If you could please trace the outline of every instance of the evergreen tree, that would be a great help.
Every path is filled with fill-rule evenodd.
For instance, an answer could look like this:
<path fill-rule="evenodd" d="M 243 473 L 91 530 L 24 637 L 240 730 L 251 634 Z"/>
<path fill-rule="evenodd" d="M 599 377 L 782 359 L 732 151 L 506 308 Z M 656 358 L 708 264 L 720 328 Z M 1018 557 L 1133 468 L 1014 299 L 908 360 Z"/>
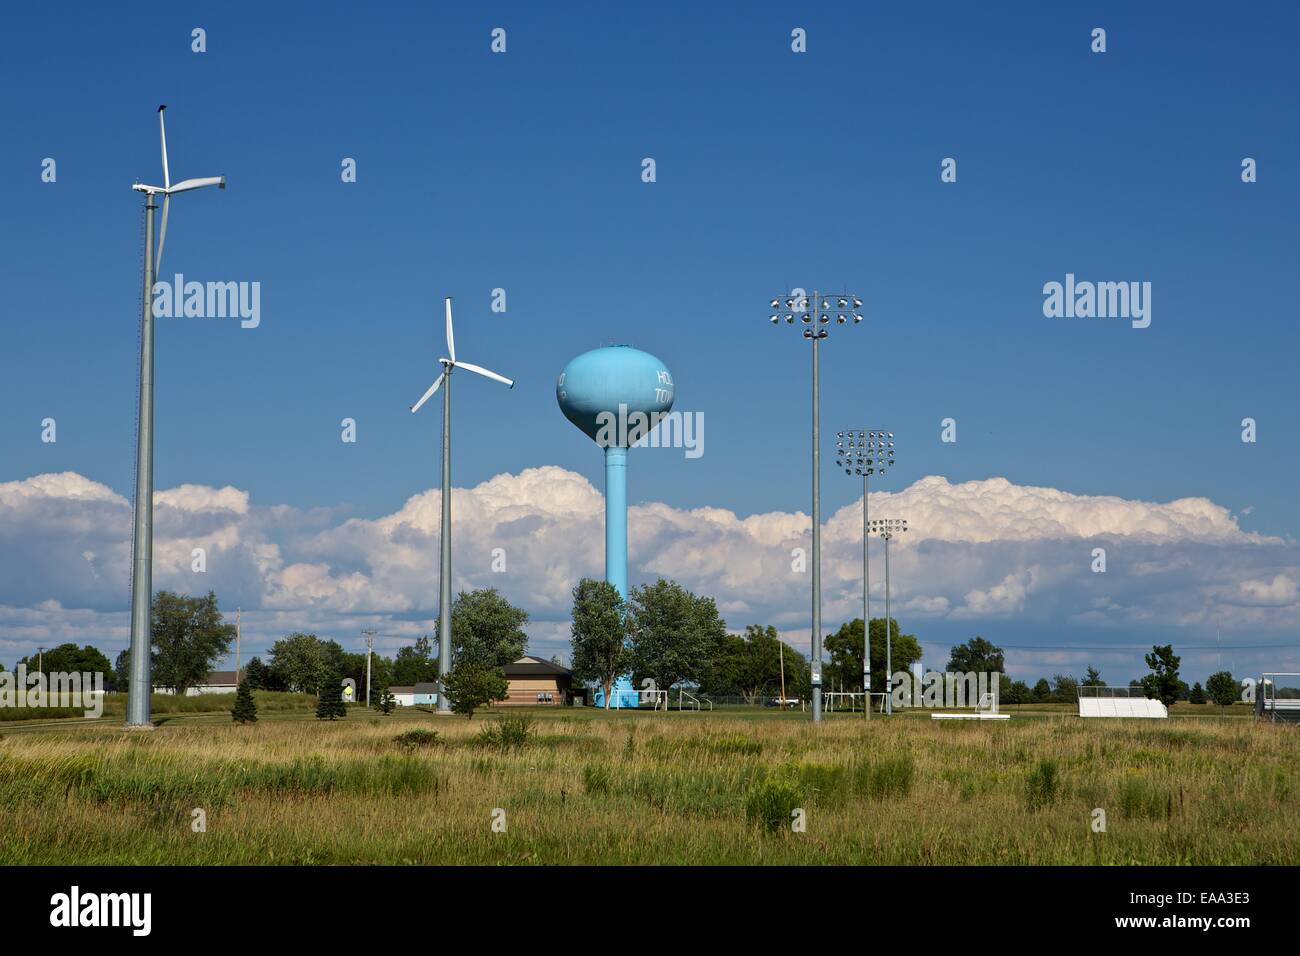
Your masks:
<path fill-rule="evenodd" d="M 338 673 L 333 667 L 324 669 L 320 686 L 318 703 L 316 713 L 318 719 L 334 719 L 346 716 L 346 706 L 342 699 L 342 681 Z"/>
<path fill-rule="evenodd" d="M 1200 683 L 1196 682 L 1191 689 L 1189 697 L 1189 702 L 1193 704 L 1203 704 L 1207 702 L 1207 697 Z"/>
<path fill-rule="evenodd" d="M 252 686 L 250 678 L 246 676 L 239 683 L 236 695 L 235 704 L 231 711 L 233 720 L 241 724 L 257 721 L 257 708 L 252 693 Z"/>
<path fill-rule="evenodd" d="M 377 679 L 372 688 L 372 703 L 379 712 L 385 715 L 390 714 L 396 706 L 395 697 L 391 692 L 389 682 L 380 675 L 377 675 Z"/>

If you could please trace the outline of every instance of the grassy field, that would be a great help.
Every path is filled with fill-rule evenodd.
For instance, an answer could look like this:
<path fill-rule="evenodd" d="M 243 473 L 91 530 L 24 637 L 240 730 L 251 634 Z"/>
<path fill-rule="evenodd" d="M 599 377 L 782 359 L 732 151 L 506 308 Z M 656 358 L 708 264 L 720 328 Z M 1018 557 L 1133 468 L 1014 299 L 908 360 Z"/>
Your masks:
<path fill-rule="evenodd" d="M 1082 721 L 1063 707 L 1029 709 L 1000 724 L 931 721 L 922 712 L 887 719 L 835 714 L 815 729 L 803 714 L 760 711 L 607 714 L 587 709 L 496 712 L 468 720 L 413 710 L 385 718 L 354 708 L 343 721 L 316 722 L 302 701 L 262 698 L 262 720 L 252 726 L 233 726 L 227 713 L 171 712 L 155 732 L 125 732 L 118 719 L 7 724 L 0 728 L 1 864 L 449 864 L 721 863 L 726 864 L 1293 864 L 1300 859 L 1300 729 L 1254 723 L 1240 707 L 1228 713 L 1180 704 L 1169 721 Z M 806 832 L 791 832 L 791 810 L 803 809 Z M 1095 808 L 1106 811 L 1106 832 L 1091 830 Z M 206 833 L 191 827 L 195 808 L 206 813 Z M 497 809 L 504 811 L 504 833 L 492 828 Z"/>

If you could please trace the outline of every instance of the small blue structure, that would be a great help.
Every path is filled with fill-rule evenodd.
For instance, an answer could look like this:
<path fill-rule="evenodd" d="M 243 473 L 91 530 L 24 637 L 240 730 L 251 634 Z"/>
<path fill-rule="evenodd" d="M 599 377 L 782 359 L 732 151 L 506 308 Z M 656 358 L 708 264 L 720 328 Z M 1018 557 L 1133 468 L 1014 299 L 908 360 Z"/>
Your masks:
<path fill-rule="evenodd" d="M 421 682 L 414 685 L 412 705 L 436 705 L 438 701 L 437 684 L 433 682 Z"/>
<path fill-rule="evenodd" d="M 650 354 L 626 345 L 594 349 L 572 359 L 557 379 L 556 398 L 565 417 L 605 450 L 605 577 L 626 600 L 628 593 L 627 568 L 627 459 L 629 447 L 645 435 L 672 406 L 676 387 L 664 363 Z M 636 707 L 640 699 L 628 675 L 618 679 L 611 694 L 611 706 Z M 594 695 L 596 706 L 605 706 L 602 687 Z"/>
<path fill-rule="evenodd" d="M 633 686 L 630 675 L 623 675 L 616 680 L 611 690 L 610 708 L 636 708 L 640 701 L 640 696 Z M 593 700 L 594 706 L 604 708 L 604 692 L 603 687 L 597 687 L 594 693 Z"/>

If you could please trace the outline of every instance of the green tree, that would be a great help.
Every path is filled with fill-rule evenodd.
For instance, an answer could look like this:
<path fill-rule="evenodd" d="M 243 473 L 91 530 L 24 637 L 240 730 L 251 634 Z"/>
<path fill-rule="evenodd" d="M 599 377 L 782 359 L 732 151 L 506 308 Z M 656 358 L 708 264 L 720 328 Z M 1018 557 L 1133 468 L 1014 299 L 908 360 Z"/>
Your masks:
<path fill-rule="evenodd" d="M 437 681 L 438 677 L 438 662 L 433 656 L 430 636 L 424 635 L 416 639 L 414 644 L 400 648 L 395 655 L 390 676 L 392 684 L 403 685 L 413 685 L 417 683 Z"/>
<path fill-rule="evenodd" d="M 1058 674 L 1053 677 L 1053 695 L 1058 702 L 1077 703 L 1079 683 L 1077 679 L 1071 676 Z"/>
<path fill-rule="evenodd" d="M 659 689 L 666 690 L 680 682 L 697 683 L 706 675 L 709 662 L 715 658 L 718 648 L 725 640 L 727 632 L 713 599 L 697 596 L 675 582 L 660 578 L 654 584 L 632 589 L 628 606 L 628 620 L 634 685 L 647 677 L 654 680 Z"/>
<path fill-rule="evenodd" d="M 1205 688 L 1213 702 L 1222 708 L 1232 705 L 1238 698 L 1238 683 L 1229 671 L 1220 671 L 1211 675 L 1207 680 Z"/>
<path fill-rule="evenodd" d="M 946 668 L 947 672 L 962 673 L 983 673 L 1002 672 L 1005 668 L 1003 651 L 978 635 L 966 643 L 953 646 L 950 652 L 950 659 Z"/>
<path fill-rule="evenodd" d="M 391 714 L 396 705 L 395 698 L 390 689 L 390 684 L 386 673 L 377 672 L 373 675 L 372 684 L 372 705 L 385 715 Z"/>
<path fill-rule="evenodd" d="M 270 668 L 255 655 L 244 668 L 243 675 L 248 682 L 252 690 L 277 690 L 282 688 L 272 686 L 273 680 Z"/>
<path fill-rule="evenodd" d="M 800 655 L 797 666 L 793 650 L 783 646 L 774 626 L 747 625 L 744 635 L 729 634 L 718 644 L 700 687 L 703 692 L 714 695 L 739 695 L 752 705 L 759 696 L 776 696 L 781 690 L 781 672 L 783 655 L 786 666 L 786 681 L 788 686 L 795 671 L 803 669 L 803 660 Z M 792 693 L 787 685 L 787 694 Z"/>
<path fill-rule="evenodd" d="M 1205 691 L 1200 683 L 1196 682 L 1192 687 L 1189 696 L 1189 703 L 1194 704 L 1204 704 L 1208 701 Z"/>
<path fill-rule="evenodd" d="M 275 642 L 269 651 L 270 667 L 273 676 L 289 691 L 300 693 L 319 693 L 323 673 L 332 656 L 324 643 L 314 634 L 295 632 Z"/>
<path fill-rule="evenodd" d="M 1142 679 L 1143 692 L 1150 699 L 1158 699 L 1167 707 L 1171 706 L 1178 700 L 1182 683 L 1178 673 L 1181 658 L 1173 653 L 1172 645 L 1154 645 L 1152 653 L 1145 655 L 1145 662 L 1152 672 Z"/>
<path fill-rule="evenodd" d="M 1084 679 L 1080 682 L 1080 686 L 1088 687 L 1099 686 L 1104 686 L 1100 672 L 1094 667 L 1088 666 Z"/>
<path fill-rule="evenodd" d="M 246 675 L 239 683 L 236 694 L 235 704 L 231 711 L 233 721 L 243 724 L 257 721 L 257 708 L 252 693 L 252 683 Z"/>
<path fill-rule="evenodd" d="M 215 593 L 210 591 L 205 597 L 192 598 L 161 590 L 155 595 L 152 610 L 152 679 L 154 684 L 171 688 L 176 695 L 183 696 L 189 688 L 201 684 L 220 658 L 228 654 L 235 635 L 235 625 L 225 623 L 217 604 Z"/>
<path fill-rule="evenodd" d="M 105 655 L 92 645 L 81 646 L 70 642 L 45 650 L 42 654 L 30 655 L 19 660 L 14 667 L 25 665 L 29 672 L 35 673 L 39 668 L 46 674 L 58 672 L 69 673 L 104 673 L 106 682 L 112 682 L 115 676 L 114 671 Z"/>
<path fill-rule="evenodd" d="M 319 681 L 319 694 L 316 715 L 318 719 L 326 719 L 333 720 L 337 718 L 346 717 L 346 705 L 342 699 L 342 680 L 337 670 L 327 667 Z"/>
<path fill-rule="evenodd" d="M 130 655 L 129 648 L 120 652 L 117 656 L 114 663 L 114 690 L 120 692 L 126 692 L 129 688 L 130 664 Z"/>
<path fill-rule="evenodd" d="M 573 589 L 573 616 L 571 628 L 572 668 L 573 679 L 582 683 L 595 683 L 603 687 L 605 708 L 609 709 L 613 682 L 628 670 L 631 662 L 631 653 L 628 641 L 625 603 L 616 588 L 608 582 L 584 578 Z"/>
<path fill-rule="evenodd" d="M 443 682 L 453 712 L 463 714 L 471 719 L 476 709 L 507 697 L 508 682 L 501 669 L 472 658 L 456 664 Z"/>
<path fill-rule="evenodd" d="M 1031 702 L 1037 703 L 1050 702 L 1052 699 L 1052 694 L 1051 687 L 1047 679 L 1042 678 L 1037 681 L 1032 690 Z"/>
<path fill-rule="evenodd" d="M 999 692 L 999 701 L 1002 703 L 1018 705 L 1033 702 L 1033 691 L 1025 682 L 1018 680 L 1012 680 L 1004 673 L 1000 679 Z"/>
<path fill-rule="evenodd" d="M 825 669 L 824 678 L 848 689 L 861 689 L 862 681 L 863 631 L 862 619 L 856 618 L 844 624 L 835 632 L 824 639 L 824 648 L 831 656 L 830 666 Z M 886 640 L 886 621 L 882 618 L 872 618 L 870 634 L 871 654 L 871 684 L 873 692 L 882 692 L 888 689 L 886 670 L 887 649 Z M 892 653 L 889 657 L 893 672 L 910 671 L 913 664 L 921 659 L 921 647 L 915 636 L 902 634 L 896 619 L 891 619 Z"/>
<path fill-rule="evenodd" d="M 492 668 L 500 668 L 522 657 L 527 645 L 527 636 L 523 629 L 529 618 L 527 611 L 512 605 L 494 587 L 459 593 L 452 607 L 452 649 L 453 669 L 463 662 L 473 662 Z"/>

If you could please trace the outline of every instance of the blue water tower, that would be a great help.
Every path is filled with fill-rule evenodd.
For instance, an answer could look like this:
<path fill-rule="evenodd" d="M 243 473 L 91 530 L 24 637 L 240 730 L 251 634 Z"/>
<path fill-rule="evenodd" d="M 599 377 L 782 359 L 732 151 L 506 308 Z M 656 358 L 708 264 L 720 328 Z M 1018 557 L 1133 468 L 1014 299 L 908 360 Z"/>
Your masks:
<path fill-rule="evenodd" d="M 605 451 L 605 577 L 626 600 L 628 593 L 627 570 L 627 457 L 629 447 L 647 434 L 661 416 L 670 410 L 674 399 L 674 382 L 664 363 L 648 353 L 622 345 L 591 350 L 572 359 L 559 376 L 556 389 L 557 400 L 565 416 Z M 617 681 L 614 688 L 619 706 L 636 707 L 639 699 L 628 675 Z M 603 691 L 597 688 L 595 704 L 604 706 Z"/>

